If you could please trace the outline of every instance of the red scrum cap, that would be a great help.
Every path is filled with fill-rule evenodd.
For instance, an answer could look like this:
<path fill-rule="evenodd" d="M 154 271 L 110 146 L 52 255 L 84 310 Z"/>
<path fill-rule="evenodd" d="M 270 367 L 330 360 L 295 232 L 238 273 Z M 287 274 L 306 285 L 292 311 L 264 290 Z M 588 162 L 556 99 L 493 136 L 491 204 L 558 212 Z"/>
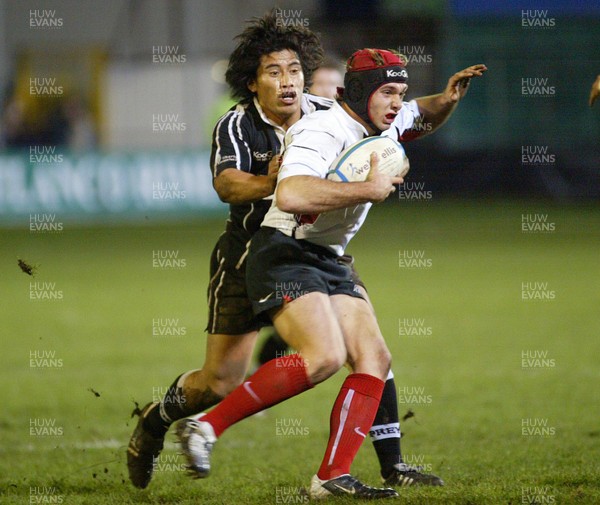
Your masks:
<path fill-rule="evenodd" d="M 344 82 L 344 100 L 357 115 L 377 131 L 379 130 L 373 125 L 368 109 L 369 101 L 373 93 L 382 85 L 391 82 L 405 83 L 408 79 L 406 68 L 406 57 L 396 52 L 388 50 L 366 48 L 355 52 L 347 61 Z"/>

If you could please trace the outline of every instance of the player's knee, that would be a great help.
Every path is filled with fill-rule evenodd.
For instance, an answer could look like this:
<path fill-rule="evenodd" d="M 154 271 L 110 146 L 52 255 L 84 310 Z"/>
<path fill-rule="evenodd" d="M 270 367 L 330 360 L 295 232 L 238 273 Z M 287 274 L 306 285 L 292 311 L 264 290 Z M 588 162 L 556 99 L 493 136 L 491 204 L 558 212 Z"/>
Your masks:
<path fill-rule="evenodd" d="M 391 353 L 385 344 L 379 351 L 379 355 L 377 360 L 380 364 L 380 369 L 382 374 L 387 377 L 387 375 L 391 367 L 392 357 Z"/>
<path fill-rule="evenodd" d="M 317 384 L 325 380 L 335 374 L 344 364 L 346 360 L 346 356 L 343 350 L 332 350 L 307 360 L 307 368 L 310 381 L 314 384 Z"/>
<path fill-rule="evenodd" d="M 366 373 L 377 377 L 385 381 L 391 366 L 392 356 L 383 340 L 380 342 L 374 342 L 369 348 L 358 355 L 355 360 L 350 362 L 350 366 L 355 373 Z"/>
<path fill-rule="evenodd" d="M 383 380 L 385 380 L 388 374 L 389 370 L 391 366 L 392 357 L 390 352 L 383 341 L 381 344 L 374 349 L 374 353 L 371 357 L 371 366 L 373 370 L 373 374 L 377 376 Z"/>

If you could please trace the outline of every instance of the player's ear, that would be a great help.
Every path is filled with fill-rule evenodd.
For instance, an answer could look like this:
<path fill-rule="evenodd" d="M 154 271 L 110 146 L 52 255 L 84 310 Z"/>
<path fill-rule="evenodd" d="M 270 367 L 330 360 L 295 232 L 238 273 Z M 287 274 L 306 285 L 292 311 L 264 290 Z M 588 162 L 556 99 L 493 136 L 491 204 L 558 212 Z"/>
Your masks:
<path fill-rule="evenodd" d="M 250 81 L 247 86 L 249 90 L 253 93 L 256 93 L 257 89 L 256 81 L 254 79 Z"/>

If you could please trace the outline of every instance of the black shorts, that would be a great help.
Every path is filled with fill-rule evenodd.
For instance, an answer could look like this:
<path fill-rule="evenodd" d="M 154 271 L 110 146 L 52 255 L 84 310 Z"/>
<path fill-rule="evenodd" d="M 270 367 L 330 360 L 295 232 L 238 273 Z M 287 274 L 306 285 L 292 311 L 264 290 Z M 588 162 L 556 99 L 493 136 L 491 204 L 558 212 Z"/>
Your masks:
<path fill-rule="evenodd" d="M 329 295 L 344 294 L 355 297 L 363 298 L 356 283 L 352 280 L 352 270 L 347 263 L 340 261 L 339 257 L 327 249 L 304 240 L 292 238 L 273 228 L 263 227 L 253 236 L 248 256 L 246 276 L 248 292 L 255 313 L 259 314 L 311 292 L 321 292 Z"/>
<path fill-rule="evenodd" d="M 344 254 L 344 255 L 337 257 L 338 262 L 347 266 L 351 271 L 351 279 L 354 283 L 360 285 L 366 292 L 366 287 L 360 277 L 354 266 L 354 260 L 353 256 Z"/>
<path fill-rule="evenodd" d="M 236 335 L 258 330 L 263 324 L 255 317 L 246 289 L 246 262 L 245 262 L 248 238 L 227 230 L 219 239 L 211 255 L 210 268 L 210 279 L 208 287 L 208 322 L 206 331 L 211 334 L 217 334 Z"/>

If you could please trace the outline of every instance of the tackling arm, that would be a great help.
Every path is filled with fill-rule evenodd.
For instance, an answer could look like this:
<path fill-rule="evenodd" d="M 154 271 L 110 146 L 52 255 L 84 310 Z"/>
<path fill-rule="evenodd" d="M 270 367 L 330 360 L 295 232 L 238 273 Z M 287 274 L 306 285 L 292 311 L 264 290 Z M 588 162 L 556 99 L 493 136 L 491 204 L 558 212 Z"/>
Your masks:
<path fill-rule="evenodd" d="M 213 185 L 221 201 L 231 204 L 242 204 L 251 203 L 262 199 L 273 194 L 276 185 L 281 155 L 276 155 L 270 160 L 268 171 L 268 175 L 261 176 L 238 170 L 234 168 L 227 168 L 220 172 L 218 176 L 213 179 Z"/>
<path fill-rule="evenodd" d="M 213 181 L 213 185 L 221 201 L 231 204 L 244 204 L 254 202 L 273 194 L 277 177 L 267 176 L 258 176 L 254 175 L 234 169 L 226 169 L 217 176 Z"/>

